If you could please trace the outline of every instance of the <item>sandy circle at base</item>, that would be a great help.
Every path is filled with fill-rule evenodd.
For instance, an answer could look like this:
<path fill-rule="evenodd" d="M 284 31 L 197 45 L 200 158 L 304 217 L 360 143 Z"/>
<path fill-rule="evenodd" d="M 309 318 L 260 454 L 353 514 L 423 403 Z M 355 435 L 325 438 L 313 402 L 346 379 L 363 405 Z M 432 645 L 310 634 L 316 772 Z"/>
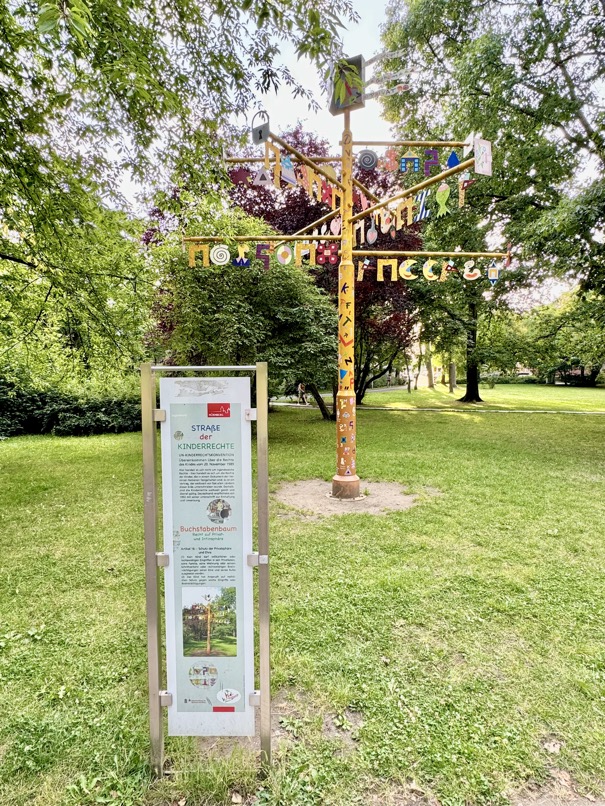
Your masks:
<path fill-rule="evenodd" d="M 288 507 L 299 511 L 300 515 L 332 516 L 330 515 L 361 513 L 380 515 L 390 511 L 400 511 L 410 509 L 417 501 L 419 496 L 406 493 L 401 484 L 392 482 L 361 482 L 360 492 L 365 496 L 360 500 L 335 499 L 330 497 L 332 487 L 331 483 L 318 479 L 283 483 L 274 494 L 275 499 Z M 433 495 L 438 494 L 438 491 L 426 491 Z"/>

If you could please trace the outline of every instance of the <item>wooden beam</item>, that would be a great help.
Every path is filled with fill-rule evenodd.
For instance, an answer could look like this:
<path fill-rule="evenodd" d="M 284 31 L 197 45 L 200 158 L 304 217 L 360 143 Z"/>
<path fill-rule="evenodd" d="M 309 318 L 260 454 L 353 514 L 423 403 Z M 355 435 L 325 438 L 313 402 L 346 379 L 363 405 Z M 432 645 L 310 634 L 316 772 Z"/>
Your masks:
<path fill-rule="evenodd" d="M 242 157 L 228 157 L 224 158 L 224 163 L 235 164 L 260 163 L 264 163 L 265 159 L 264 157 L 250 157 L 246 158 Z M 343 158 L 339 157 L 311 157 L 310 159 L 317 163 L 322 163 L 341 162 Z M 299 157 L 294 157 L 294 161 L 300 162 Z"/>
<path fill-rule="evenodd" d="M 450 176 L 454 175 L 470 168 L 476 163 L 474 157 L 454 167 L 442 172 L 410 188 L 383 200 L 362 212 L 354 216 L 350 220 L 351 224 L 371 213 L 386 206 L 394 201 L 412 196 L 425 188 L 442 181 Z"/>
<path fill-rule="evenodd" d="M 306 165 L 325 178 L 331 183 L 335 185 L 344 191 L 344 186 L 340 181 L 336 179 L 314 162 L 308 158 L 281 138 L 271 132 L 270 131 L 269 137 L 281 146 L 296 156 L 299 161 Z"/>
<path fill-rule="evenodd" d="M 472 258 L 507 258 L 509 253 L 503 252 L 474 252 L 452 251 L 448 252 L 440 251 L 403 251 L 371 250 L 353 250 L 353 257 L 441 257 L 453 259 L 457 257 Z"/>
<path fill-rule="evenodd" d="M 269 242 L 296 241 L 321 240 L 332 241 L 337 241 L 341 240 L 341 235 L 329 235 L 272 235 L 250 236 L 188 236 L 183 239 L 184 242 L 193 243 L 215 242 L 220 243 L 233 241 L 236 242 Z"/>
<path fill-rule="evenodd" d="M 403 147 L 439 147 L 458 148 L 468 146 L 470 143 L 457 141 L 370 141 L 354 141 L 352 146 L 380 146 Z"/>

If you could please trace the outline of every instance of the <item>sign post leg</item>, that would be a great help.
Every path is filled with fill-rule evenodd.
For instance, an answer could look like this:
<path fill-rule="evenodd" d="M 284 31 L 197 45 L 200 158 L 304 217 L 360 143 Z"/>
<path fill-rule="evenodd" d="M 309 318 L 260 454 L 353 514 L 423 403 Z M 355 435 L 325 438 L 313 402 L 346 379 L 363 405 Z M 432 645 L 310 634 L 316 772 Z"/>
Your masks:
<path fill-rule="evenodd" d="M 269 532 L 268 473 L 268 366 L 266 362 L 258 362 L 256 366 L 257 449 L 258 536 L 259 565 L 258 569 L 259 615 L 260 696 L 260 723 L 261 763 L 268 768 L 271 763 L 271 702 L 270 679 L 270 615 Z"/>
<path fill-rule="evenodd" d="M 355 297 L 354 293 L 355 279 L 353 259 L 353 225 L 351 221 L 353 209 L 352 160 L 352 134 L 350 130 L 350 110 L 344 113 L 344 131 L 342 137 L 342 183 L 344 187 L 343 199 L 341 257 L 339 268 L 338 291 L 338 365 L 337 422 L 337 469 L 332 481 L 332 496 L 341 499 L 354 499 L 360 496 L 360 480 L 356 471 L 356 413 L 354 379 Z"/>
<path fill-rule="evenodd" d="M 163 771 L 163 727 L 160 697 L 162 667 L 159 602 L 159 572 L 156 555 L 157 547 L 157 502 L 156 479 L 156 424 L 154 418 L 155 402 L 155 385 L 151 364 L 142 364 L 141 371 L 142 429 L 143 449 L 144 524 L 148 661 L 149 709 L 150 729 L 151 765 L 156 775 L 161 776 Z"/>

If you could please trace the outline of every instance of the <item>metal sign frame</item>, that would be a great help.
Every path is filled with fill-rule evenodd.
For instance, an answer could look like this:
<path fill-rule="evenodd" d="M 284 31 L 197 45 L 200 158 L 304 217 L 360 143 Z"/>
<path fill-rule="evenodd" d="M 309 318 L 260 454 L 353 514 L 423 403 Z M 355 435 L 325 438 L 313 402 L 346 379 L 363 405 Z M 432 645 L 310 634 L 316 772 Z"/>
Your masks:
<path fill-rule="evenodd" d="M 151 765 L 156 775 L 162 775 L 164 758 L 164 736 L 162 708 L 172 704 L 172 694 L 163 688 L 162 621 L 160 610 L 161 576 L 158 569 L 166 565 L 167 556 L 158 546 L 159 532 L 157 477 L 157 424 L 166 420 L 166 412 L 156 407 L 156 373 L 193 372 L 236 372 L 247 371 L 256 373 L 257 408 L 249 412 L 250 419 L 257 420 L 257 479 L 258 553 L 248 554 L 248 565 L 258 568 L 259 675 L 261 688 L 250 697 L 250 704 L 260 707 L 261 764 L 267 767 L 271 762 L 270 638 L 268 480 L 268 368 L 265 362 L 246 366 L 177 366 L 152 366 L 149 362 L 141 366 L 144 520 L 149 701 Z"/>

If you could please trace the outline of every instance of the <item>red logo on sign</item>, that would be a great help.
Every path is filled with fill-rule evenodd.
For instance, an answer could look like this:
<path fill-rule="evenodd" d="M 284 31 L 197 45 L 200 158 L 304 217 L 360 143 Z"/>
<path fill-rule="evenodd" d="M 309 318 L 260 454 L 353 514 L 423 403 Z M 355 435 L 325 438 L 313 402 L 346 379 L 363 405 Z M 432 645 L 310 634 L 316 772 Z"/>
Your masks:
<path fill-rule="evenodd" d="M 208 417 L 230 417 L 230 403 L 208 403 Z"/>

